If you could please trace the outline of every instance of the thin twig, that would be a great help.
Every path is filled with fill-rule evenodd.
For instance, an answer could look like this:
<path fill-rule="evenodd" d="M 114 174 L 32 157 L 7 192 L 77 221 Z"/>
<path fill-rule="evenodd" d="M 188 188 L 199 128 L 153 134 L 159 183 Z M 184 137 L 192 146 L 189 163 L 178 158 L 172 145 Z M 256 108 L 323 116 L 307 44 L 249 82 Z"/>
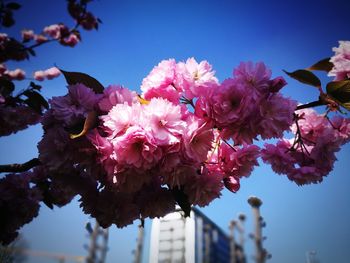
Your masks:
<path fill-rule="evenodd" d="M 38 158 L 34 158 L 22 164 L 15 163 L 15 164 L 0 165 L 0 173 L 9 172 L 24 172 L 29 170 L 32 168 L 41 164 L 40 160 Z"/>

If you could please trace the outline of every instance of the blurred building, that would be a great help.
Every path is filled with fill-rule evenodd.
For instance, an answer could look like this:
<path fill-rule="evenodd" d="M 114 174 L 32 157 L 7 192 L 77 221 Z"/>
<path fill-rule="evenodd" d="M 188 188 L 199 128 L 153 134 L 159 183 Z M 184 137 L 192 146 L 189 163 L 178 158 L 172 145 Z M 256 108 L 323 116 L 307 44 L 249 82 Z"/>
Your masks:
<path fill-rule="evenodd" d="M 184 218 L 180 209 L 162 218 L 153 220 L 151 234 L 150 255 L 149 262 L 152 263 L 206 263 L 212 262 L 219 263 L 230 263 L 230 240 L 227 234 L 221 229 L 211 220 L 196 208 L 192 208 L 190 217 Z"/>

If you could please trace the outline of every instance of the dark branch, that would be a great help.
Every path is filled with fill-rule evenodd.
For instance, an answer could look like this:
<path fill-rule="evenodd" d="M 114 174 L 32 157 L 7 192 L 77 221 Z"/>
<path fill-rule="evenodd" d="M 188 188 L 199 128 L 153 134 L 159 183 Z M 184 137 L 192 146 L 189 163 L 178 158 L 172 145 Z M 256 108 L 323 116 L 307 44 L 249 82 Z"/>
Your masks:
<path fill-rule="evenodd" d="M 319 106 L 325 105 L 325 103 L 323 101 L 319 100 L 318 101 L 314 101 L 306 104 L 304 104 L 297 106 L 296 110 L 298 110 L 308 108 Z"/>
<path fill-rule="evenodd" d="M 34 158 L 29 161 L 22 164 L 17 164 L 0 165 L 0 173 L 7 172 L 24 172 L 29 170 L 32 168 L 41 164 L 40 160 L 38 158 Z"/>

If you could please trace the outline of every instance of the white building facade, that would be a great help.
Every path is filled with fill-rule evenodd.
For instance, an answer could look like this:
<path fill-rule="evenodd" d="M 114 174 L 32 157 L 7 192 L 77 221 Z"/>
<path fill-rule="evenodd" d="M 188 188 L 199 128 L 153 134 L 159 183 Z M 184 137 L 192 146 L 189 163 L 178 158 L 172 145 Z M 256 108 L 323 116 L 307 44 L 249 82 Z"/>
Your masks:
<path fill-rule="evenodd" d="M 152 224 L 149 263 L 207 263 L 211 262 L 220 263 L 230 263 L 230 240 L 226 233 L 220 229 L 217 225 L 197 209 L 193 208 L 189 217 L 184 218 L 180 209 L 159 219 L 154 219 Z"/>

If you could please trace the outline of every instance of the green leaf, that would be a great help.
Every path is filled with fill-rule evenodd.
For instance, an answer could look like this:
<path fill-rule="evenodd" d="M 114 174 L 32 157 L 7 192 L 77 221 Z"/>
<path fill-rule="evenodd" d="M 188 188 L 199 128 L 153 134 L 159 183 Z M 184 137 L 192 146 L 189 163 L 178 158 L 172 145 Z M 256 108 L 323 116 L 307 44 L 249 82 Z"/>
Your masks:
<path fill-rule="evenodd" d="M 345 80 L 343 81 L 337 81 L 329 82 L 326 88 L 328 96 L 329 95 L 339 103 L 345 108 L 350 111 L 350 80 Z"/>
<path fill-rule="evenodd" d="M 76 72 L 68 72 L 61 69 L 59 69 L 63 74 L 66 80 L 69 85 L 74 85 L 79 83 L 84 85 L 90 88 L 96 93 L 103 93 L 104 88 L 102 84 L 94 78 L 84 73 Z"/>
<path fill-rule="evenodd" d="M 7 4 L 6 3 L 6 7 L 13 10 L 17 10 L 21 8 L 21 5 L 15 2 L 11 2 Z"/>
<path fill-rule="evenodd" d="M 324 71 L 328 72 L 331 71 L 334 66 L 334 65 L 331 61 L 330 63 L 330 58 L 326 58 L 319 61 L 310 67 L 306 69 L 309 70 L 315 70 Z"/>
<path fill-rule="evenodd" d="M 191 208 L 191 204 L 189 203 L 187 195 L 184 193 L 183 189 L 177 187 L 173 187 L 175 188 L 171 189 L 174 199 L 184 212 L 185 213 L 185 217 L 189 217 L 190 216 Z"/>
<path fill-rule="evenodd" d="M 319 78 L 313 73 L 311 71 L 300 69 L 302 70 L 297 70 L 293 72 L 288 72 L 284 70 L 284 71 L 286 74 L 302 83 L 316 87 L 320 87 L 321 86 L 321 82 Z"/>

